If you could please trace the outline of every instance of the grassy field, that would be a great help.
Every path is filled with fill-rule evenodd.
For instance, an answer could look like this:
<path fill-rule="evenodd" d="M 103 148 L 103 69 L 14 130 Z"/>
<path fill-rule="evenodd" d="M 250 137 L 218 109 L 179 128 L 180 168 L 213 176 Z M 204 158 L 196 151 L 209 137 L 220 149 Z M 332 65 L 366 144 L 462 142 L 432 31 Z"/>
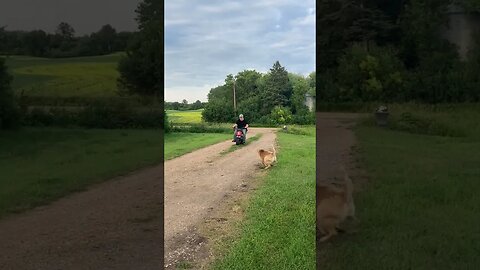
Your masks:
<path fill-rule="evenodd" d="M 280 147 L 278 156 L 279 162 L 268 174 L 259 188 L 253 195 L 245 212 L 245 218 L 239 228 L 240 232 L 233 242 L 223 241 L 223 246 L 217 247 L 226 254 L 223 258 L 213 263 L 213 269 L 311 269 L 315 269 L 315 153 L 315 144 L 314 127 L 310 127 L 307 135 L 297 135 L 278 132 L 278 138 Z"/>
<path fill-rule="evenodd" d="M 0 187 L 0 216 L 13 212 L 21 211 L 36 206 L 50 202 L 71 192 L 81 190 L 92 184 L 97 183 L 118 175 L 132 171 L 139 168 L 161 162 L 161 142 L 158 130 L 95 130 L 73 129 L 33 129 L 29 128 L 18 131 L 4 131 L 0 133 Z"/>
<path fill-rule="evenodd" d="M 216 143 L 227 140 L 232 137 L 225 134 L 217 133 L 167 133 L 164 138 L 165 144 L 165 149 L 164 151 L 166 160 L 174 158 L 193 151 L 200 148 Z"/>
<path fill-rule="evenodd" d="M 358 216 L 361 222 L 357 233 L 340 237 L 323 248 L 320 263 L 321 269 L 349 269 L 478 269 L 480 262 L 480 196 L 480 129 L 480 109 L 473 107 L 444 106 L 439 108 L 424 107 L 397 108 L 394 113 L 398 122 L 400 112 L 411 111 L 415 118 L 425 118 L 430 125 L 424 126 L 421 121 L 404 123 L 395 127 L 414 126 L 420 123 L 422 128 L 408 128 L 409 132 L 377 128 L 368 124 L 362 125 L 355 130 L 359 141 L 361 159 L 369 175 L 369 181 L 363 191 L 358 195 L 356 203 Z M 450 134 L 446 130 L 459 130 L 455 136 L 440 136 L 419 134 L 417 133 L 442 134 Z"/>
<path fill-rule="evenodd" d="M 168 120 L 175 123 L 201 123 L 202 121 L 202 114 L 203 109 L 198 109 L 200 110 L 179 111 L 173 110 L 167 110 L 167 112 Z"/>
<path fill-rule="evenodd" d="M 111 55 L 90 57 L 84 57 L 57 59 L 52 59 L 21 56 L 11 56 L 7 58 L 7 64 L 11 73 L 14 77 L 12 87 L 17 94 L 23 91 L 25 95 L 32 96 L 79 97 L 105 97 L 116 96 L 116 80 L 119 76 L 117 70 L 117 64 L 122 54 L 119 53 Z"/>
<path fill-rule="evenodd" d="M 47 203 L 73 192 L 83 190 L 92 184 L 101 182 L 116 176 L 130 172 L 160 162 L 162 158 L 161 148 L 162 142 L 159 138 L 159 130 L 101 130 L 42 128 L 27 128 L 17 131 L 4 131 L 0 133 L 0 189 L 0 217 L 9 213 L 18 212 Z M 165 141 L 165 158 L 170 159 L 194 150 L 230 138 L 224 134 L 174 134 L 166 134 Z"/>

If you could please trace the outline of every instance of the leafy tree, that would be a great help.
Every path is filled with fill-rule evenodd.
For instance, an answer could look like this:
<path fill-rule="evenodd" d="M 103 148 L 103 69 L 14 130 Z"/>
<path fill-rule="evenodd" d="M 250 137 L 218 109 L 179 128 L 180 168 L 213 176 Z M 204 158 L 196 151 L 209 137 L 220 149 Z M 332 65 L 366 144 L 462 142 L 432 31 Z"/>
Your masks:
<path fill-rule="evenodd" d="M 111 25 L 107 24 L 102 27 L 98 32 L 92 34 L 91 37 L 91 41 L 93 45 L 94 49 L 97 53 L 98 54 L 108 54 L 113 52 L 114 51 L 114 47 L 117 35 L 116 31 Z"/>
<path fill-rule="evenodd" d="M 75 33 L 75 31 L 73 27 L 69 24 L 65 22 L 61 22 L 57 27 L 55 33 L 59 36 L 64 40 L 73 40 Z"/>
<path fill-rule="evenodd" d="M 305 99 L 305 95 L 309 92 L 310 89 L 309 80 L 300 75 L 293 74 L 289 74 L 290 80 L 292 82 L 293 88 L 293 92 L 291 100 L 292 104 L 292 111 L 294 114 L 303 109 L 306 109 L 307 107 L 304 103 Z"/>
<path fill-rule="evenodd" d="M 24 40 L 25 48 L 28 53 L 33 56 L 39 56 L 37 57 L 45 56 L 48 49 L 49 43 L 49 39 L 45 31 L 41 30 L 37 30 L 29 32 L 25 35 Z"/>
<path fill-rule="evenodd" d="M 179 110 L 180 108 L 180 103 L 178 102 L 174 102 L 170 105 L 172 106 L 172 110 Z"/>
<path fill-rule="evenodd" d="M 310 74 L 311 78 L 308 79 L 298 75 L 290 74 L 277 60 L 268 74 L 262 74 L 254 70 L 245 70 L 240 72 L 235 75 L 231 74 L 227 74 L 224 84 L 211 89 L 208 95 L 208 102 L 205 106 L 203 116 L 206 121 L 213 122 L 230 122 L 235 120 L 237 114 L 243 113 L 250 122 L 265 123 L 272 123 L 272 110 L 276 107 L 280 108 L 285 112 L 284 119 L 290 121 L 292 120 L 286 115 L 292 115 L 292 109 L 295 113 L 303 109 L 302 112 L 305 116 L 309 113 L 304 104 L 305 97 L 304 94 L 313 89 L 315 82 L 315 73 Z M 237 104 L 237 112 L 234 112 L 233 101 L 233 87 L 235 83 L 235 88 Z M 313 123 L 310 119 L 301 123 Z M 281 118 L 277 117 L 277 121 L 282 121 Z"/>
<path fill-rule="evenodd" d="M 191 109 L 193 110 L 197 110 L 203 108 L 203 105 L 201 101 L 199 100 L 197 100 L 194 104 L 193 102 Z"/>
<path fill-rule="evenodd" d="M 159 100 L 163 99 L 163 34 L 160 26 L 163 21 L 163 15 L 161 2 L 153 0 L 145 0 L 139 4 L 136 11 L 138 15 L 136 19 L 139 24 L 139 32 L 132 44 L 127 51 L 127 56 L 120 61 L 118 68 L 120 75 L 118 83 L 120 89 L 129 93 L 150 96 L 156 96 Z"/>
<path fill-rule="evenodd" d="M 284 67 L 277 61 L 276 61 L 270 71 L 265 78 L 265 87 L 262 92 L 261 97 L 262 95 L 263 105 L 259 113 L 266 115 L 276 106 L 290 106 L 290 98 L 292 94 L 292 86 L 289 80 L 288 73 Z"/>

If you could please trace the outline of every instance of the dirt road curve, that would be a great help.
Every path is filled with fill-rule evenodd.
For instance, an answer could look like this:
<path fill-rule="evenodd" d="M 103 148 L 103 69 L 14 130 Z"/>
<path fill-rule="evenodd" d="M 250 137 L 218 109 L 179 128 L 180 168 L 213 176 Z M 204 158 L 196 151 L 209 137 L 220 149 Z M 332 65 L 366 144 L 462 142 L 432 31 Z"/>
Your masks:
<path fill-rule="evenodd" d="M 225 155 L 219 153 L 229 148 L 233 143 L 226 141 L 188 154 L 165 163 L 165 263 L 166 269 L 173 269 L 177 262 L 185 260 L 198 260 L 197 256 L 209 256 L 201 252 L 205 239 L 198 235 L 197 228 L 208 215 L 211 210 L 217 207 L 227 193 L 249 179 L 261 170 L 258 165 L 260 161 L 256 150 L 260 148 L 271 148 L 276 136 L 273 129 L 257 128 L 249 129 L 248 137 L 252 137 L 256 134 L 263 134 L 259 140 L 250 142 L 247 146 Z"/>

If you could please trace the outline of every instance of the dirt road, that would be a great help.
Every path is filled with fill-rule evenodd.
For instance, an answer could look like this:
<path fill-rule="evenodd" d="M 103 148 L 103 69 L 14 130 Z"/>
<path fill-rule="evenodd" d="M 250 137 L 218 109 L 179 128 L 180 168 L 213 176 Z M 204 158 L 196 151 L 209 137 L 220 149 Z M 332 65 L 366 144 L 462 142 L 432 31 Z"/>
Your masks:
<path fill-rule="evenodd" d="M 271 148 L 276 136 L 273 129 L 257 129 L 251 128 L 248 134 L 250 138 L 256 134 L 262 134 L 259 140 L 250 142 L 247 146 L 225 155 L 219 154 L 233 144 L 229 141 L 223 142 L 180 157 L 165 163 L 165 263 L 166 269 L 173 269 L 176 264 L 183 261 L 198 261 L 208 256 L 208 251 L 203 248 L 208 240 L 199 235 L 198 226 L 208 217 L 210 212 L 219 206 L 219 204 L 230 191 L 246 182 L 261 170 L 258 165 L 260 161 L 256 152 L 257 148 Z"/>
<path fill-rule="evenodd" d="M 84 192 L 80 192 L 66 197 L 46 206 L 38 208 L 0 220 L 0 269 L 9 270 L 104 269 L 162 269 L 164 255 L 162 219 L 163 211 L 162 199 L 160 194 L 163 163 L 95 186 Z M 219 199 L 234 185 L 246 179 L 260 169 L 254 165 L 259 161 L 254 150 L 260 146 L 270 147 L 276 136 L 268 129 L 252 129 L 249 138 L 255 133 L 264 133 L 260 140 L 234 152 L 220 156 L 220 152 L 230 147 L 230 142 L 221 143 L 192 153 L 165 163 L 165 173 L 166 211 L 165 215 L 166 245 L 170 252 L 168 258 L 179 258 L 185 254 L 181 252 L 176 257 L 174 252 L 187 251 L 181 244 L 183 240 L 190 244 L 200 238 L 195 233 L 195 226 L 202 218 L 208 215 L 208 211 L 218 206 Z"/>

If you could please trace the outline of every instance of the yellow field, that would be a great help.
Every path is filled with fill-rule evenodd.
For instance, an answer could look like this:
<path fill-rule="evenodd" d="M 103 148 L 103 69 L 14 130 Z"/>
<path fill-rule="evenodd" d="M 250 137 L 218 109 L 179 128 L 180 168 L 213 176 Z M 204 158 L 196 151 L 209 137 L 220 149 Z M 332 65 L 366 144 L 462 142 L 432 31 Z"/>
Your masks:
<path fill-rule="evenodd" d="M 167 110 L 167 112 L 168 120 L 175 123 L 199 123 L 203 122 L 202 118 L 202 114 L 203 109 L 199 109 L 201 110 L 180 111 L 174 110 Z"/>

